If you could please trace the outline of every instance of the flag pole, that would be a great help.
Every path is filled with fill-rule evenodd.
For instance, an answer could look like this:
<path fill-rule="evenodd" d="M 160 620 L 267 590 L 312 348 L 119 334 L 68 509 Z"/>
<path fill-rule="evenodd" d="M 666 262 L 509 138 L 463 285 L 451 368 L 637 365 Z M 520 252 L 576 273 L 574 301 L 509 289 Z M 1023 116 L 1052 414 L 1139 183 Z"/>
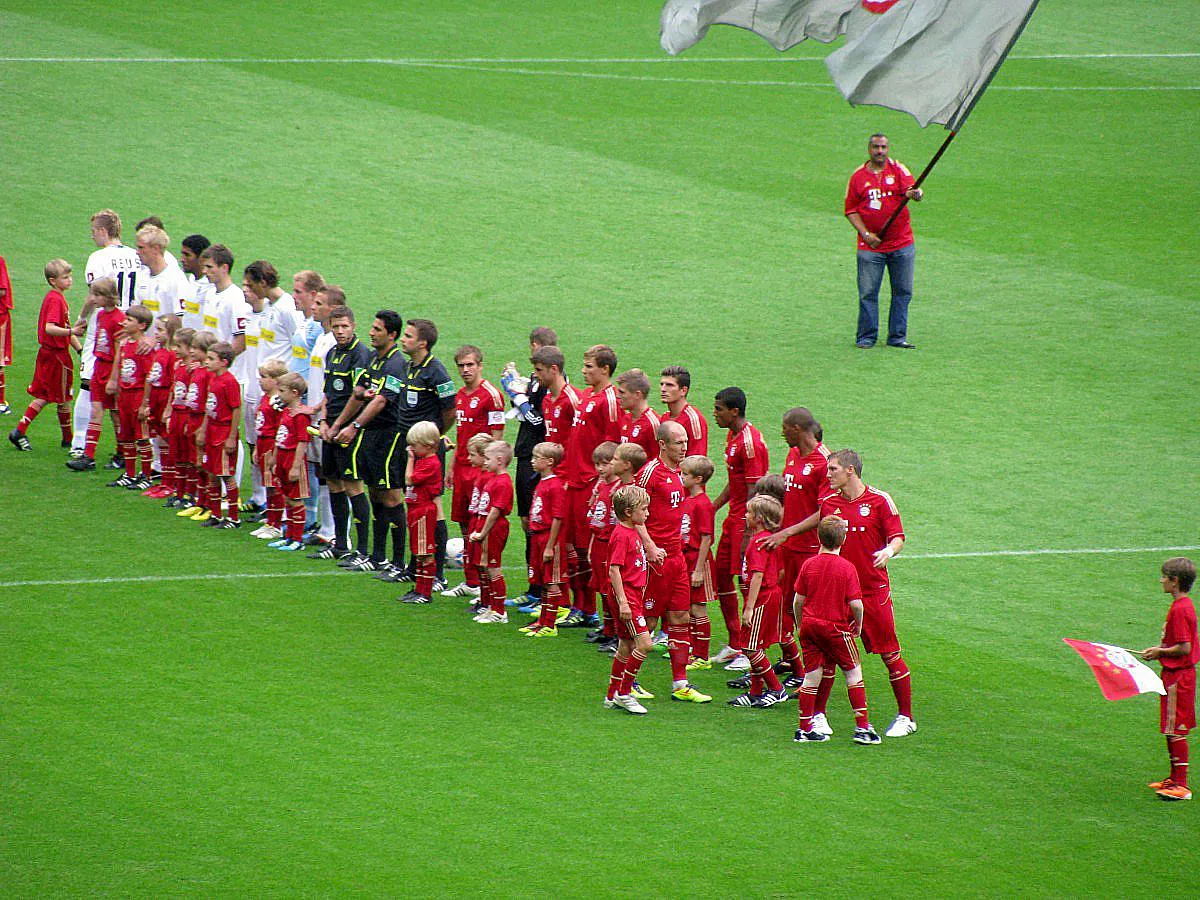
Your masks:
<path fill-rule="evenodd" d="M 919 189 L 923 182 L 933 169 L 957 134 L 958 130 L 952 130 L 935 154 L 915 181 L 912 189 Z M 909 202 L 909 198 L 905 196 L 898 207 L 894 210 L 876 234 L 882 240 L 887 230 Z"/>

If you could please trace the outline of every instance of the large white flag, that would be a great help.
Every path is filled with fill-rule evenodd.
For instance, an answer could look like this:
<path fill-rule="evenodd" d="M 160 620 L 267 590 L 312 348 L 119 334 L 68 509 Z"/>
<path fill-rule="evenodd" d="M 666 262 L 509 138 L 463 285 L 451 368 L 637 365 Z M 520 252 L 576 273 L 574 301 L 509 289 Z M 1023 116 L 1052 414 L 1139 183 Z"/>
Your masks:
<path fill-rule="evenodd" d="M 933 121 L 957 131 L 1025 26 L 1039 0 L 668 0 L 662 11 L 662 46 L 674 56 L 701 40 L 711 25 L 722 24 L 750 29 L 782 52 L 810 37 L 828 43 L 844 33 L 847 42 L 825 60 L 835 85 L 852 105 L 878 105 L 909 113 L 924 127 Z"/>

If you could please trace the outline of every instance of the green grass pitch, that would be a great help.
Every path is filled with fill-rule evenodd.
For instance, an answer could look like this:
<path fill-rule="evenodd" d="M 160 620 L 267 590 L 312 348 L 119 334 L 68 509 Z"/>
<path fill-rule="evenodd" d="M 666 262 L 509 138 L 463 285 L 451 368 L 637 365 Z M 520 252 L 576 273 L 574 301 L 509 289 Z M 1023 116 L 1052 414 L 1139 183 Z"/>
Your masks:
<path fill-rule="evenodd" d="M 1156 641 L 1167 605 L 1155 581 L 1165 550 L 1005 556 L 994 551 L 1134 549 L 1200 545 L 1198 298 L 1188 247 L 1196 218 L 1192 150 L 1200 108 L 1200 48 L 1191 1 L 1048 0 L 931 180 L 914 218 L 919 250 L 910 353 L 854 349 L 853 237 L 840 212 L 845 182 L 874 130 L 889 132 L 895 157 L 919 168 L 945 135 L 884 109 L 850 108 L 827 82 L 816 44 L 781 57 L 752 35 L 720 28 L 682 59 L 659 61 L 656 0 L 240 3 L 169 5 L 1 0 L 0 247 L 14 279 L 17 360 L 7 373 L 13 425 L 23 406 L 45 260 L 64 255 L 82 276 L 91 212 L 112 205 L 129 223 L 154 212 L 175 239 L 197 230 L 232 246 L 239 267 L 261 256 L 287 272 L 311 266 L 345 286 L 360 315 L 388 306 L 438 321 L 444 360 L 460 342 L 481 343 L 493 378 L 537 323 L 554 325 L 574 365 L 586 344 L 607 339 L 627 366 L 690 365 L 702 409 L 725 384 L 742 384 L 779 470 L 779 414 L 799 402 L 817 411 L 831 444 L 861 449 L 867 481 L 889 490 L 901 507 L 910 543 L 892 567 L 899 630 L 913 671 L 918 734 L 871 749 L 854 747 L 840 678 L 830 707 L 837 738 L 826 748 L 793 745 L 794 704 L 757 713 L 725 708 L 724 672 L 699 672 L 695 682 L 718 697 L 708 708 L 666 702 L 667 663 L 652 657 L 642 680 L 661 696 L 643 720 L 601 710 L 607 664 L 572 632 L 547 643 L 470 625 L 456 600 L 421 609 L 395 604 L 396 589 L 266 551 L 246 535 L 206 533 L 64 469 L 51 414 L 33 427 L 34 454 L 0 449 L 0 892 L 7 896 L 322 895 L 792 896 L 805 894 L 1134 895 L 1199 893 L 1196 804 L 1161 804 L 1142 785 L 1166 768 L 1153 698 L 1107 704 L 1063 635 L 1143 647 Z M 885 726 L 895 712 L 882 665 L 865 662 L 874 723 Z M 94 57 L 204 59 L 210 62 L 92 62 Z"/>

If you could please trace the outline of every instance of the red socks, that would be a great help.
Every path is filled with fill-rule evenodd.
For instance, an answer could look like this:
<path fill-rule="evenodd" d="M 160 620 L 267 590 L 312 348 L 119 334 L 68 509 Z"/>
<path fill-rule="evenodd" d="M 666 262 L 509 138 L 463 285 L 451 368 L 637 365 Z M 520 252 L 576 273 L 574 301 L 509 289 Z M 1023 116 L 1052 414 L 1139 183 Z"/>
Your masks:
<path fill-rule="evenodd" d="M 557 584 L 543 586 L 542 599 L 539 617 L 537 623 L 539 627 L 555 627 L 557 620 L 557 613 L 562 597 L 562 586 Z"/>
<path fill-rule="evenodd" d="M 825 714 L 834 682 L 836 671 L 834 667 L 831 665 L 823 668 L 821 680 L 816 692 L 815 713 Z"/>
<path fill-rule="evenodd" d="M 782 651 L 782 661 L 790 664 L 792 673 L 796 675 L 801 675 L 803 667 L 800 658 L 799 648 L 793 634 L 789 632 L 784 632 L 779 643 Z"/>
<path fill-rule="evenodd" d="M 279 488 L 275 487 L 267 488 L 267 504 L 266 521 L 268 525 L 273 527 L 282 531 L 284 507 L 284 499 L 282 493 Z"/>
<path fill-rule="evenodd" d="M 302 503 L 294 506 L 288 506 L 285 511 L 286 523 L 285 531 L 287 539 L 292 542 L 303 542 L 305 519 L 305 510 Z"/>
<path fill-rule="evenodd" d="M 764 651 L 760 649 L 753 650 L 744 648 L 743 652 L 751 663 L 751 694 L 758 694 L 762 692 L 764 681 L 767 688 L 773 691 L 782 691 L 782 685 L 773 670 L 771 664 Z"/>
<path fill-rule="evenodd" d="M 628 658 L 623 658 L 618 653 L 614 657 L 611 669 L 609 685 L 607 690 L 606 699 L 611 701 L 618 692 L 628 663 Z"/>
<path fill-rule="evenodd" d="M 815 714 L 815 709 L 817 689 L 801 686 L 798 694 L 799 708 L 799 714 L 798 727 L 801 732 L 809 732 L 812 727 L 812 719 Z"/>
<path fill-rule="evenodd" d="M 86 430 L 85 445 L 85 456 L 90 459 L 94 460 L 97 446 L 100 438 L 102 423 L 98 422 L 89 422 Z"/>
<path fill-rule="evenodd" d="M 235 523 L 240 522 L 239 501 L 239 488 L 232 478 L 226 484 L 226 497 L 228 512 L 226 518 Z"/>
<path fill-rule="evenodd" d="M 912 719 L 911 679 L 909 670 L 900 653 L 896 652 L 884 654 L 882 659 L 889 672 L 889 676 L 898 707 L 898 713 Z"/>
<path fill-rule="evenodd" d="M 865 685 L 860 681 L 855 684 L 847 685 L 849 701 L 855 715 L 856 728 L 863 729 L 867 728 L 869 724 Z"/>
<path fill-rule="evenodd" d="M 698 617 L 692 616 L 689 622 L 691 642 L 691 655 L 696 658 L 708 660 L 710 654 L 711 632 L 711 623 L 706 612 Z"/>
<path fill-rule="evenodd" d="M 432 557 L 422 557 L 418 559 L 414 590 L 417 594 L 427 597 L 432 597 L 432 587 L 437 568 Z"/>
<path fill-rule="evenodd" d="M 502 575 L 494 575 L 489 578 L 490 600 L 490 609 L 497 614 L 505 614 L 505 602 L 507 598 L 507 588 L 505 580 Z"/>
<path fill-rule="evenodd" d="M 690 659 L 691 651 L 690 629 L 688 624 L 674 624 L 668 623 L 665 628 L 668 640 L 668 648 L 673 682 L 687 682 L 687 665 Z"/>
<path fill-rule="evenodd" d="M 1188 763 L 1189 753 L 1187 738 L 1183 736 L 1167 736 L 1167 743 L 1168 752 L 1171 764 L 1171 780 L 1175 785 L 1186 788 L 1187 784 Z"/>
<path fill-rule="evenodd" d="M 131 441 L 126 441 L 118 440 L 118 448 L 124 462 L 124 468 L 126 477 L 133 479 L 136 475 L 137 455 L 135 455 L 135 443 Z"/>
<path fill-rule="evenodd" d="M 39 413 L 44 405 L 43 401 L 38 400 L 34 400 L 27 408 L 18 423 L 15 430 L 20 434 L 25 435 L 29 426 Z"/>
<path fill-rule="evenodd" d="M 73 439 L 73 413 L 69 404 L 65 403 L 57 404 L 57 413 L 63 441 L 68 442 Z"/>
<path fill-rule="evenodd" d="M 638 672 L 645 659 L 645 654 L 635 647 L 632 651 L 628 661 L 622 674 L 621 681 L 618 693 L 623 696 L 629 695 L 636 680 Z"/>
<path fill-rule="evenodd" d="M 152 472 L 153 453 L 150 443 L 148 439 L 136 440 L 137 461 L 139 462 L 140 474 L 143 478 L 150 479 Z M 127 469 L 130 467 L 127 461 Z"/>

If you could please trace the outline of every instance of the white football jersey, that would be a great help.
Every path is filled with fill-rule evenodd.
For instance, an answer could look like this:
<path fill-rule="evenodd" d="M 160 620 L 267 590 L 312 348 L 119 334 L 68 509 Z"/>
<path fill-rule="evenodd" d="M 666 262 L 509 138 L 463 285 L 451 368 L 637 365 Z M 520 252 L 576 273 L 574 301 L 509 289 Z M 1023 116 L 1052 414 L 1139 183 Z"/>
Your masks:
<path fill-rule="evenodd" d="M 205 305 L 204 314 L 204 330 L 211 331 L 218 341 L 232 343 L 235 337 L 244 335 L 246 319 L 250 312 L 250 308 L 239 285 L 231 283 L 229 287 L 221 291 L 213 290 Z"/>
<path fill-rule="evenodd" d="M 303 321 L 303 317 L 296 307 L 294 299 L 291 294 L 285 292 L 274 303 L 268 302 L 264 309 L 264 314 L 261 326 L 260 363 L 270 359 L 277 359 L 288 364 L 292 354 L 292 336 Z"/>
<path fill-rule="evenodd" d="M 204 309 L 213 291 L 213 286 L 207 277 L 196 279 L 192 274 L 185 274 L 190 290 L 190 295 L 183 299 L 182 327 L 199 331 L 205 330 L 204 319 Z"/>
<path fill-rule="evenodd" d="M 194 292 L 182 270 L 168 265 L 157 275 L 150 274 L 146 269 L 146 277 L 139 280 L 136 287 L 135 301 L 151 311 L 156 321 L 163 316 L 182 314 L 185 300 Z"/>
<path fill-rule="evenodd" d="M 314 407 L 322 402 L 324 394 L 325 366 L 325 360 L 328 353 L 336 344 L 336 340 L 332 332 L 323 332 L 317 339 L 311 352 L 309 375 L 307 381 L 307 404 Z"/>
<path fill-rule="evenodd" d="M 112 277 L 117 281 L 118 307 L 124 309 L 132 305 L 137 283 L 142 273 L 149 274 L 142 265 L 135 249 L 119 244 L 97 249 L 89 256 L 85 269 L 86 284 L 90 285 L 99 278 Z M 95 360 L 94 352 L 97 309 L 89 316 L 81 354 L 81 378 L 90 379 L 94 370 Z"/>
<path fill-rule="evenodd" d="M 266 309 L 257 313 L 248 305 L 244 334 L 246 347 L 243 353 L 239 355 L 230 370 L 242 385 L 247 409 L 254 405 L 261 396 L 261 391 L 258 381 L 258 366 L 266 359 L 262 354 L 262 328 L 267 314 Z"/>

